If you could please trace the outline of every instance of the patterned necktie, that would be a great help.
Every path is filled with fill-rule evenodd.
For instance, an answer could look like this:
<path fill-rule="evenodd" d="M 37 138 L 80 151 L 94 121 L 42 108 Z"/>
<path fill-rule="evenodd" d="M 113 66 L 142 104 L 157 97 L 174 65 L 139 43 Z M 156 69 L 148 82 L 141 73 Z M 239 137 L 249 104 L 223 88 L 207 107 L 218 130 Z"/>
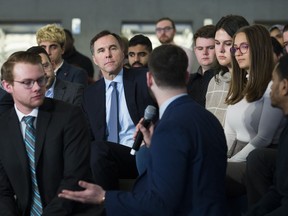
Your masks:
<path fill-rule="evenodd" d="M 30 169 L 31 173 L 32 187 L 32 201 L 30 215 L 37 216 L 42 214 L 42 205 L 38 187 L 35 170 L 35 135 L 36 133 L 33 124 L 35 117 L 31 116 L 27 116 L 23 118 L 26 125 L 25 133 L 25 137 L 24 140 L 27 153 L 29 160 Z"/>
<path fill-rule="evenodd" d="M 117 82 L 111 82 L 110 86 L 114 87 L 113 88 L 111 95 L 110 113 L 109 118 L 108 124 L 109 132 L 107 140 L 111 142 L 119 143 L 119 131 L 118 110 L 118 95 L 117 86 Z"/>

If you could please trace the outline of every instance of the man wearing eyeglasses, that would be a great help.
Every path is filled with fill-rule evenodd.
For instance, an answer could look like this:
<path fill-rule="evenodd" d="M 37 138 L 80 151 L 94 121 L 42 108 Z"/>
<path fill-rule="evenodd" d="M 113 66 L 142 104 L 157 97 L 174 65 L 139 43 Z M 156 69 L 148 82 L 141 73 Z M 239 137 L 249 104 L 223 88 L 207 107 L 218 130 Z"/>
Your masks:
<path fill-rule="evenodd" d="M 158 39 L 161 44 L 175 44 L 174 39 L 174 37 L 176 33 L 176 27 L 175 22 L 171 19 L 167 17 L 163 17 L 165 18 L 160 18 L 156 23 L 156 27 L 155 32 L 156 30 L 156 35 Z M 181 46 L 181 47 L 186 53 L 188 57 L 188 64 L 187 71 L 190 73 L 192 73 L 193 55 L 192 49 L 191 49 Z"/>
<path fill-rule="evenodd" d="M 42 65 L 41 58 L 38 54 L 21 51 L 12 54 L 4 64 L 1 69 L 2 83 L 4 89 L 13 96 L 14 106 L 2 114 L 0 118 L 0 215 L 21 215 L 25 216 L 32 215 L 54 215 L 52 216 L 76 215 L 81 212 L 81 215 L 89 215 L 90 207 L 76 204 L 70 201 L 57 198 L 57 193 L 64 188 L 69 188 L 80 189 L 77 185 L 78 180 L 84 178 L 89 180 L 91 176 L 89 165 L 89 134 L 85 118 L 80 108 L 63 102 L 45 97 L 45 90 L 47 80 Z M 87 210 L 87 214 L 83 213 Z"/>

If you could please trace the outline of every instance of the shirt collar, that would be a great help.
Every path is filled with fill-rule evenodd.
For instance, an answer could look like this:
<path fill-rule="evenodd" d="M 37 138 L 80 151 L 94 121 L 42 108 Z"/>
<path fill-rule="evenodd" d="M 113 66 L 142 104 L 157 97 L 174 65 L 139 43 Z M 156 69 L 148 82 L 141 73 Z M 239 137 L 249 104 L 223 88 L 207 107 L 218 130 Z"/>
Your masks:
<path fill-rule="evenodd" d="M 46 91 L 50 91 L 48 90 L 53 91 L 55 86 L 56 81 L 56 77 L 55 76 L 53 83 L 49 89 Z"/>
<path fill-rule="evenodd" d="M 23 118 L 23 117 L 27 116 L 31 116 L 36 117 L 38 116 L 39 108 L 40 107 L 35 108 L 31 111 L 32 112 L 26 115 L 24 114 L 20 111 L 19 110 L 16 106 L 15 102 L 14 104 L 14 107 L 19 120 L 19 122 L 21 122 Z"/>
<path fill-rule="evenodd" d="M 54 70 L 55 75 L 56 75 L 58 70 L 60 69 L 64 62 L 64 60 L 62 60 L 61 65 L 60 63 L 59 67 Z"/>
<path fill-rule="evenodd" d="M 184 94 L 175 95 L 177 96 L 172 97 L 164 102 L 160 107 L 159 112 L 159 119 L 161 119 L 163 114 L 164 114 L 164 113 L 166 109 L 169 105 L 171 103 L 178 98 L 182 97 L 183 96 L 187 95 L 187 93 L 182 93 Z"/>
<path fill-rule="evenodd" d="M 119 83 L 123 83 L 123 67 L 120 72 L 118 74 L 113 80 L 109 80 L 104 78 L 106 88 L 106 92 L 107 91 L 109 87 L 111 82 L 113 81 Z"/>

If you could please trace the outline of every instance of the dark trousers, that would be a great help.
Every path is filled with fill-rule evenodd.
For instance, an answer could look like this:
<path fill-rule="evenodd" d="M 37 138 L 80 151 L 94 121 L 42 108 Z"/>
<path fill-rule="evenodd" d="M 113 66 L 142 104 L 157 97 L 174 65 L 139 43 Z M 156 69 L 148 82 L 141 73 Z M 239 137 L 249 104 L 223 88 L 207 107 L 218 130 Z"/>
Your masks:
<path fill-rule="evenodd" d="M 90 159 L 91 163 L 91 167 L 95 183 L 101 186 L 106 190 L 115 190 L 119 189 L 119 179 L 133 179 L 137 178 L 138 174 L 135 160 L 135 156 L 131 155 L 130 152 L 131 148 L 124 146 L 120 144 L 103 141 L 94 141 L 91 146 L 91 157 Z"/>
<path fill-rule="evenodd" d="M 267 192 L 269 188 L 273 183 L 273 178 L 275 170 L 276 164 L 276 156 L 277 150 L 270 148 L 264 148 L 262 149 L 256 149 L 250 153 L 247 158 L 246 181 L 248 204 L 250 206 L 254 204 L 261 199 L 262 196 Z"/>

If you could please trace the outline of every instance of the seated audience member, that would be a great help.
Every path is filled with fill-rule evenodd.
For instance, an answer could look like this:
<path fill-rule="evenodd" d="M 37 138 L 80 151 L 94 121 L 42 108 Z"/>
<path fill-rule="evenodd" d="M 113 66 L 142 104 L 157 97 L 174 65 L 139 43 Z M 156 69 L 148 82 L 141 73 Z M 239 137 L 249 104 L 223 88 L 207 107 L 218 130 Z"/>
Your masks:
<path fill-rule="evenodd" d="M 284 117 L 280 109 L 271 106 L 271 101 L 269 96 L 271 84 L 272 71 L 274 66 L 273 59 L 273 54 L 271 40 L 268 30 L 263 25 L 252 25 L 243 27 L 237 31 L 233 38 L 233 44 L 231 49 L 232 59 L 232 76 L 231 83 L 226 100 L 228 106 L 224 129 L 228 147 L 227 185 L 227 193 L 228 197 L 237 197 L 246 193 L 245 181 L 246 159 L 250 152 L 257 148 L 265 148 L 267 147 L 276 148 L 280 133 L 283 129 Z"/>
<path fill-rule="evenodd" d="M 288 125 L 286 120 L 286 125 L 279 139 L 277 157 L 271 158 L 272 160 L 276 158 L 276 167 L 274 176 L 273 181 L 273 186 L 269 188 L 268 192 L 248 211 L 247 216 L 262 216 L 266 215 L 273 216 L 281 216 L 287 215 L 288 209 L 288 177 L 287 173 L 288 165 L 288 156 L 287 158 L 288 150 Z M 280 108 L 283 112 L 287 121 L 288 111 L 288 70 L 288 56 L 287 54 L 281 58 L 273 71 L 272 80 L 273 81 L 270 94 L 272 106 Z"/>
<path fill-rule="evenodd" d="M 194 50 L 196 58 L 200 66 L 197 72 L 190 74 L 190 78 L 188 84 L 188 94 L 190 94 L 194 100 L 204 107 L 206 103 L 206 94 L 209 83 L 211 79 L 217 72 L 220 68 L 216 58 L 215 51 L 215 26 L 211 25 L 207 25 L 202 27 L 196 31 L 193 38 Z"/>
<path fill-rule="evenodd" d="M 93 64 L 90 58 L 77 51 L 74 45 L 74 39 L 72 34 L 68 29 L 64 29 L 65 34 L 66 38 L 65 46 L 63 55 L 62 56 L 65 61 L 70 64 L 81 68 L 85 70 L 87 72 L 88 76 L 88 83 L 90 84 L 94 82 L 94 69 Z"/>
<path fill-rule="evenodd" d="M 161 18 L 156 21 L 156 25 L 155 30 L 156 36 L 161 44 L 175 44 L 174 39 L 175 36 L 177 31 L 176 32 L 176 27 L 175 23 L 171 18 L 167 17 L 162 17 L 164 18 Z M 189 62 L 188 64 L 187 71 L 190 73 L 192 73 L 192 67 L 194 62 L 193 53 L 192 49 L 182 46 L 181 47 L 186 53 L 188 57 Z"/>
<path fill-rule="evenodd" d="M 45 49 L 49 56 L 53 66 L 54 72 L 57 78 L 63 80 L 81 84 L 84 86 L 87 86 L 88 80 L 88 76 L 86 71 L 80 68 L 67 63 L 62 57 L 62 55 L 64 52 L 66 37 L 63 28 L 55 24 L 49 24 L 42 27 L 36 32 L 36 36 L 37 44 Z"/>
<path fill-rule="evenodd" d="M 148 65 L 150 70 L 147 75 L 147 85 L 155 97 L 160 109 L 160 119 L 156 127 L 152 126 L 148 130 L 143 125 L 137 124 L 143 134 L 145 142 L 149 147 L 148 163 L 146 169 L 138 178 L 131 192 L 117 191 L 105 191 L 99 186 L 82 181 L 78 184 L 85 189 L 80 191 L 63 190 L 58 196 L 86 203 L 103 204 L 108 216 L 144 215 L 170 215 L 185 216 L 189 215 L 204 216 L 226 216 L 225 195 L 226 149 L 225 137 L 221 125 L 214 115 L 197 104 L 187 93 L 187 83 L 189 75 L 187 71 L 188 59 L 186 54 L 180 47 L 173 45 L 161 45 L 152 51 Z"/>
<path fill-rule="evenodd" d="M 46 74 L 47 80 L 45 96 L 48 97 L 60 100 L 76 105 L 80 106 L 81 105 L 84 88 L 84 86 L 80 84 L 66 81 L 59 79 L 57 79 L 54 73 L 51 61 L 45 49 L 39 46 L 34 46 L 30 48 L 26 51 L 40 55 L 42 62 L 43 67 Z"/>
<path fill-rule="evenodd" d="M 272 26 L 269 29 L 270 36 L 275 38 L 281 45 L 282 47 L 283 45 L 283 30 L 284 26 L 282 25 L 277 24 Z"/>
<path fill-rule="evenodd" d="M 144 115 L 144 111 L 147 106 L 155 104 L 150 95 L 146 83 L 146 75 L 147 69 L 128 69 L 123 67 L 124 53 L 124 47 L 122 39 L 119 35 L 106 31 L 102 31 L 92 38 L 90 44 L 91 50 L 95 64 L 101 69 L 102 78 L 86 88 L 83 98 L 83 110 L 88 120 L 90 126 L 92 138 L 91 155 L 91 166 L 95 182 L 106 189 L 118 189 L 118 179 L 135 179 L 138 175 L 135 162 L 135 157 L 129 154 L 134 141 L 133 136 L 138 122 Z"/>
<path fill-rule="evenodd" d="M 149 38 L 143 35 L 139 34 L 140 35 L 136 35 L 129 40 L 128 47 L 128 59 L 130 67 L 134 68 L 139 67 L 148 67 L 148 60 L 149 56 L 152 51 L 152 44 Z"/>
<path fill-rule="evenodd" d="M 249 25 L 248 21 L 243 17 L 238 15 L 227 15 L 222 17 L 216 24 L 215 43 L 215 51 L 216 57 L 222 69 L 211 79 L 208 85 L 206 97 L 206 109 L 213 113 L 218 119 L 221 123 L 224 127 L 227 107 L 225 100 L 228 92 L 231 79 L 232 68 L 230 48 L 231 48 L 233 36 L 239 28 Z"/>
<path fill-rule="evenodd" d="M 0 120 L 0 215 L 40 215 L 58 215 L 64 216 L 81 214 L 82 215 L 91 215 L 90 206 L 80 204 L 59 198 L 56 194 L 63 189 L 70 188 L 74 190 L 79 190 L 78 181 L 83 178 L 88 180 L 91 179 L 91 173 L 89 165 L 89 152 L 90 154 L 89 131 L 84 116 L 80 108 L 61 101 L 45 98 L 45 91 L 46 79 L 44 70 L 42 64 L 41 57 L 37 54 L 24 51 L 20 51 L 12 54 L 2 66 L 1 71 L 2 83 L 5 90 L 12 95 L 14 102 L 14 106 L 1 115 Z M 97 214 L 98 209 L 93 213 Z"/>

